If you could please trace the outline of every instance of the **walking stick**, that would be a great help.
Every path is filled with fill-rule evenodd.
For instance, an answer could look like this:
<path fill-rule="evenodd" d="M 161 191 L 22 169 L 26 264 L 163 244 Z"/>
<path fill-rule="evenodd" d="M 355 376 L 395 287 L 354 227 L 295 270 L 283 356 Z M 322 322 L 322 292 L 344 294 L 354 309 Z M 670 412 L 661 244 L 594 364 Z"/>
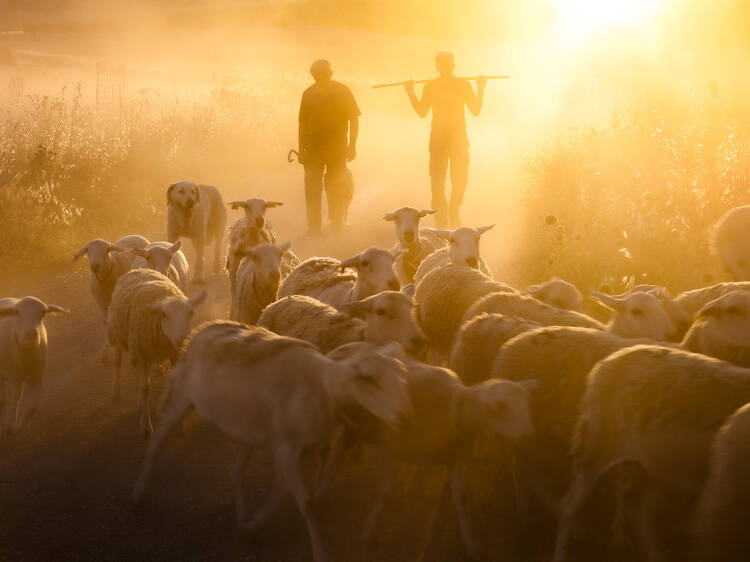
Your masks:
<path fill-rule="evenodd" d="M 296 149 L 292 149 L 288 152 L 287 159 L 288 163 L 293 163 L 294 161 L 295 155 L 297 160 L 299 163 L 299 154 Z"/>
<path fill-rule="evenodd" d="M 373 85 L 372 88 L 375 89 L 382 88 L 399 86 L 404 85 L 407 81 L 402 81 L 400 82 L 390 83 Z M 502 79 L 508 79 L 511 77 L 508 75 L 492 75 L 484 77 L 489 80 Z M 413 83 L 416 84 L 425 83 L 431 81 L 431 79 L 423 79 L 421 80 L 414 80 Z M 477 80 L 480 76 L 474 76 L 470 77 L 458 77 L 466 80 Z"/>

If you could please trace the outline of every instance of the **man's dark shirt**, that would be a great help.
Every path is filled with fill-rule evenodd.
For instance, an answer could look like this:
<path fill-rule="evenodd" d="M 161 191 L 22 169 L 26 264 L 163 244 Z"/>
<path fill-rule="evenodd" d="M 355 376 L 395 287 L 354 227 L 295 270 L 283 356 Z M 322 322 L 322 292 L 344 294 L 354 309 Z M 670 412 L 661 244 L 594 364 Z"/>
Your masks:
<path fill-rule="evenodd" d="M 361 113 L 351 91 L 345 85 L 332 80 L 327 88 L 323 88 L 316 83 L 305 90 L 302 96 L 299 114 L 299 120 L 303 128 L 303 136 L 301 149 L 314 151 L 322 147 L 338 148 L 347 146 L 348 122 L 358 117 Z"/>

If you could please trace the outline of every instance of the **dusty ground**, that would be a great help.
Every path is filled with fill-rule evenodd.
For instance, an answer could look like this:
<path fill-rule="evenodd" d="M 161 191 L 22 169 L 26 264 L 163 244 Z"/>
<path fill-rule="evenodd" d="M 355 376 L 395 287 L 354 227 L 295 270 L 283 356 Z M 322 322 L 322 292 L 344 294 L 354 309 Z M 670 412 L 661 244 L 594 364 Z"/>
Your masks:
<path fill-rule="evenodd" d="M 255 542 L 247 542 L 236 529 L 229 480 L 229 467 L 236 447 L 194 414 L 189 418 L 185 437 L 173 437 L 158 462 L 152 486 L 141 508 L 133 509 L 128 499 L 147 442 L 137 433 L 135 377 L 125 376 L 121 402 L 114 403 L 110 397 L 111 365 L 98 364 L 97 353 L 104 337 L 98 311 L 88 291 L 88 271 L 84 263 L 60 270 L 7 274 L 0 276 L 0 295 L 33 295 L 71 309 L 70 316 L 50 318 L 47 323 L 50 346 L 43 396 L 38 412 L 27 430 L 0 442 L 0 559 L 11 561 L 40 560 L 211 560 L 294 561 L 310 559 L 309 541 L 303 521 L 291 503 L 281 510 Z M 386 513 L 376 545 L 366 546 L 357 537 L 377 484 L 372 451 L 347 462 L 322 509 L 323 533 L 335 561 L 415 560 L 424 549 L 424 560 L 461 560 L 462 556 L 452 512 L 440 508 L 441 471 L 427 471 L 414 479 L 415 484 L 397 495 Z M 273 476 L 268 456 L 261 451 L 246 470 L 251 507 L 259 503 Z M 219 275 L 208 282 L 209 304 L 202 309 L 195 322 L 225 316 L 228 308 L 228 279 Z M 373 232 L 354 229 L 344 239 L 335 240 L 340 254 L 354 253 Z M 296 241 L 295 245 L 302 256 L 326 252 L 332 240 L 328 235 L 311 241 Z M 497 543 L 488 558 L 500 560 L 507 551 L 494 537 L 500 529 L 486 521 L 491 543 Z"/>

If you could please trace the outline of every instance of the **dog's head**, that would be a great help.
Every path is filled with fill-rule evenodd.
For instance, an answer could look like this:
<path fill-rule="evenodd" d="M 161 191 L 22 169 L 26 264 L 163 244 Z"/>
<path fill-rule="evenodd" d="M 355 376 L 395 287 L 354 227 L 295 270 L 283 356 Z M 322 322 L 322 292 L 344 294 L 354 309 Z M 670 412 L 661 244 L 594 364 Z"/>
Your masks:
<path fill-rule="evenodd" d="M 167 204 L 173 204 L 182 209 L 190 210 L 197 205 L 200 199 L 200 192 L 198 187 L 195 183 L 186 181 L 181 181 L 170 185 L 167 191 Z"/>

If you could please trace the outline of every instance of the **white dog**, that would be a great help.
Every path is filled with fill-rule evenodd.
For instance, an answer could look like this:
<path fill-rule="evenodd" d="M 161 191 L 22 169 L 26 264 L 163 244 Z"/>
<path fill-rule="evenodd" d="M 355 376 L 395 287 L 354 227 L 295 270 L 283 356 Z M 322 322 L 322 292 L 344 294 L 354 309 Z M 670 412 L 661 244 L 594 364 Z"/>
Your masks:
<path fill-rule="evenodd" d="M 194 282 L 201 283 L 205 281 L 205 249 L 208 244 L 215 243 L 214 272 L 219 273 L 222 253 L 222 240 L 226 225 L 227 215 L 223 200 L 217 188 L 207 185 L 200 185 L 186 181 L 180 181 L 169 186 L 167 193 L 167 238 L 172 244 L 183 236 L 191 239 L 195 252 L 195 267 Z"/>

